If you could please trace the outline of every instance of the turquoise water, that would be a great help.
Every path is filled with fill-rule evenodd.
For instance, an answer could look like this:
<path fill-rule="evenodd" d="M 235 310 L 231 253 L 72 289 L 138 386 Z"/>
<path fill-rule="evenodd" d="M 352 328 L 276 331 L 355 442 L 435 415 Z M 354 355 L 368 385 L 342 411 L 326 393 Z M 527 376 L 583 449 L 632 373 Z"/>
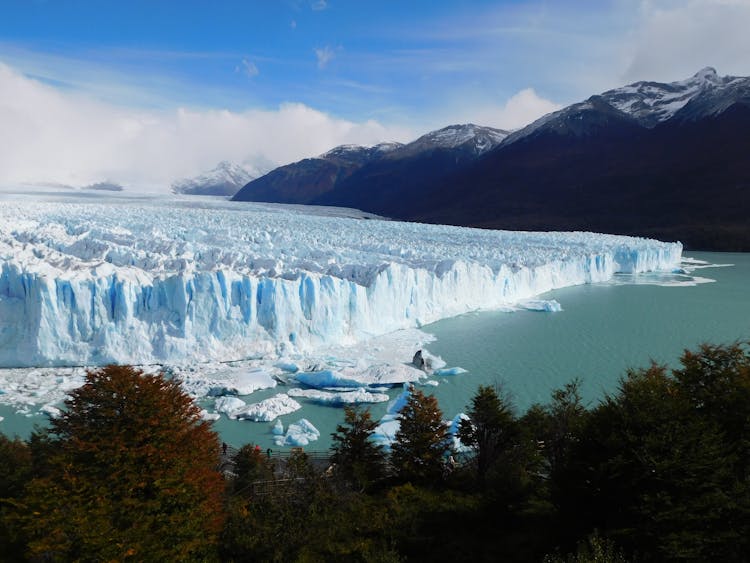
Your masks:
<path fill-rule="evenodd" d="M 623 283 L 572 287 L 551 292 L 542 297 L 559 301 L 563 308 L 558 314 L 526 311 L 473 313 L 427 325 L 424 329 L 438 338 L 427 349 L 445 360 L 449 366 L 461 366 L 469 371 L 463 375 L 436 377 L 440 386 L 423 388 L 438 398 L 447 419 L 463 411 L 478 385 L 499 383 L 512 397 L 520 413 L 532 403 L 548 401 L 552 390 L 577 377 L 582 378 L 584 398 L 593 405 L 607 392 L 616 389 L 618 379 L 628 368 L 647 366 L 650 360 L 675 365 L 684 348 L 693 348 L 702 342 L 722 343 L 750 339 L 750 254 L 708 253 L 686 253 L 692 257 L 716 264 L 734 264 L 730 267 L 699 269 L 693 273 L 717 281 L 688 287 L 666 287 L 647 283 L 625 284 L 632 281 L 654 281 L 651 277 L 619 278 Z M 303 409 L 281 418 L 285 425 L 305 416 L 321 431 L 321 439 L 308 446 L 312 450 L 326 449 L 330 444 L 330 434 L 344 417 L 342 409 L 304 403 Z M 272 447 L 271 424 L 233 421 L 223 418 L 214 424 L 224 440 L 231 444 L 258 443 L 264 448 Z M 16 409 L 0 406 L 1 430 L 7 434 L 27 435 L 34 423 L 43 423 L 44 419 L 37 416 L 28 418 L 14 414 Z M 284 392 L 282 387 L 253 393 L 250 403 Z M 377 404 L 371 408 L 375 419 L 383 415 L 388 404 Z M 394 389 L 388 394 L 394 398 L 400 390 Z"/>

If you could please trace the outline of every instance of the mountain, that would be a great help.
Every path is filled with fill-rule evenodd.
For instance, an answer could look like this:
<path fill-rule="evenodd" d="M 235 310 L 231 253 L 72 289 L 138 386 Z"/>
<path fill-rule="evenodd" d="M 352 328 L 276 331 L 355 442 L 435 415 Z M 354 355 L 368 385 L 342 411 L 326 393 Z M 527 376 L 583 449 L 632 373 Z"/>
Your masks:
<path fill-rule="evenodd" d="M 88 185 L 81 188 L 85 190 L 106 191 L 123 191 L 124 189 L 122 185 L 112 182 L 108 182 L 99 182 Z"/>
<path fill-rule="evenodd" d="M 458 174 L 452 174 L 434 185 L 429 199 L 419 208 L 400 211 L 395 217 L 412 220 L 495 228 L 533 230 L 581 230 L 649 236 L 669 240 L 681 240 L 689 248 L 721 250 L 750 250 L 750 160 L 750 78 L 718 76 L 715 70 L 707 67 L 685 81 L 669 83 L 640 82 L 600 94 L 549 115 L 510 135 L 499 147 Z"/>
<path fill-rule="evenodd" d="M 681 241 L 690 249 L 750 251 L 750 158 L 750 77 L 719 76 L 713 68 L 705 68 L 686 80 L 668 83 L 642 81 L 598 94 L 550 114 L 513 133 L 472 125 L 454 125 L 428 134 L 407 145 L 396 145 L 374 156 L 361 147 L 340 147 L 316 159 L 309 159 L 276 170 L 246 185 L 234 199 L 346 206 L 403 220 L 514 230 L 580 230 L 644 236 Z"/>
<path fill-rule="evenodd" d="M 259 171 L 226 161 L 222 161 L 213 169 L 196 177 L 184 179 L 173 182 L 172 187 L 172 192 L 189 195 L 201 195 L 232 196 L 246 184 L 261 174 Z"/>
<path fill-rule="evenodd" d="M 372 212 L 392 214 L 392 202 L 403 202 L 403 194 L 408 191 L 416 201 L 421 198 L 423 191 L 439 178 L 468 164 L 498 145 L 508 135 L 505 131 L 468 124 L 450 126 L 427 134 L 408 144 L 386 143 L 368 147 L 349 145 L 340 146 L 316 158 L 307 159 L 278 168 L 246 185 L 233 199 L 240 201 L 257 201 L 330 205 L 380 210 Z"/>
<path fill-rule="evenodd" d="M 369 147 L 354 145 L 341 145 L 315 158 L 310 158 L 277 168 L 245 185 L 232 199 L 236 201 L 252 201 L 282 203 L 314 204 L 317 198 L 329 191 L 364 165 L 402 147 L 401 143 L 384 143 Z"/>

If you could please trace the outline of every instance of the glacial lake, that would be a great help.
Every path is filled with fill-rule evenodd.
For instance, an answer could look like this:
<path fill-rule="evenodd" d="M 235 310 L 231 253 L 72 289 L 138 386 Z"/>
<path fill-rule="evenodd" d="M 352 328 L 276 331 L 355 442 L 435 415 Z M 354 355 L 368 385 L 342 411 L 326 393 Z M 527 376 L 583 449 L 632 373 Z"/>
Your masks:
<path fill-rule="evenodd" d="M 615 391 L 620 377 L 630 368 L 646 367 L 651 360 L 675 367 L 684 348 L 694 348 L 702 342 L 723 343 L 750 339 L 750 254 L 687 252 L 683 255 L 717 265 L 732 265 L 695 269 L 692 276 L 716 281 L 691 285 L 681 276 L 618 276 L 611 283 L 571 287 L 550 292 L 541 298 L 557 300 L 563 307 L 562 312 L 550 313 L 521 310 L 471 313 L 424 326 L 423 330 L 437 337 L 426 349 L 442 358 L 449 367 L 460 366 L 468 371 L 462 375 L 434 377 L 440 384 L 436 387 L 425 386 L 421 389 L 436 396 L 447 420 L 464 411 L 479 384 L 499 384 L 510 394 L 520 414 L 534 402 L 548 402 L 552 391 L 577 377 L 581 379 L 584 398 L 589 405 L 595 405 L 606 393 Z M 309 450 L 326 450 L 330 445 L 330 435 L 343 418 L 343 409 L 302 402 L 304 408 L 281 418 L 285 426 L 305 417 L 321 431 L 321 438 L 307 446 Z M 228 420 L 224 417 L 213 424 L 226 442 L 236 446 L 252 442 L 273 450 L 271 424 Z M 35 424 L 44 424 L 44 417 L 18 415 L 13 407 L 0 405 L 0 430 L 7 435 L 27 436 Z M 253 393 L 247 402 L 255 402 L 284 391 L 284 386 Z M 386 412 L 387 402 L 370 406 L 374 417 L 379 418 Z M 390 389 L 387 393 L 394 399 L 402 390 Z"/>

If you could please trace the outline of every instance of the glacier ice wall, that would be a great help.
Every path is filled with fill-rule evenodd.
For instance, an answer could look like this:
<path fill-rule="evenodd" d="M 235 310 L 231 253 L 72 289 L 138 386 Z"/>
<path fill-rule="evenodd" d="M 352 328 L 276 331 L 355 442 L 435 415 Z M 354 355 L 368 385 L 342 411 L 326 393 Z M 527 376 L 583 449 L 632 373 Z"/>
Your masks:
<path fill-rule="evenodd" d="M 637 238 L 587 233 L 520 233 L 311 215 L 300 208 L 251 204 L 226 204 L 194 208 L 178 202 L 91 203 L 0 202 L 0 367 L 71 365 L 98 365 L 108 363 L 185 363 L 306 352 L 330 345 L 340 345 L 470 311 L 505 306 L 559 287 L 609 280 L 616 273 L 674 269 L 680 262 L 682 245 Z"/>

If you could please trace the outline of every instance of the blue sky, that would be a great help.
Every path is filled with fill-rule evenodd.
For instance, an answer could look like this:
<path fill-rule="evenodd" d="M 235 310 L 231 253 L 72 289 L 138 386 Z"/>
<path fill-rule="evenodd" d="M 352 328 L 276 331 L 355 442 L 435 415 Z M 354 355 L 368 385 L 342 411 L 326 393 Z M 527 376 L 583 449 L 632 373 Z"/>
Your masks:
<path fill-rule="evenodd" d="M 6 81 L 0 80 L 0 112 L 21 130 L 53 127 L 39 136 L 38 148 L 52 147 L 61 134 L 52 126 L 73 112 L 82 114 L 79 129 L 117 140 L 116 147 L 130 155 L 139 147 L 122 148 L 135 132 L 151 137 L 131 144 L 159 146 L 165 131 L 173 131 L 172 143 L 185 143 L 181 136 L 196 134 L 186 123 L 214 132 L 222 141 L 207 139 L 208 147 L 182 146 L 191 155 L 190 166 L 165 166 L 149 176 L 162 183 L 172 174 L 190 173 L 225 154 L 228 159 L 278 163 L 322 152 L 328 143 L 409 139 L 449 123 L 472 121 L 505 128 L 517 128 L 551 110 L 612 87 L 642 79 L 669 81 L 687 77 L 703 66 L 714 65 L 723 74 L 750 74 L 750 0 L 563 0 L 427 1 L 309 0 L 223 1 L 3 0 L 0 21 L 0 62 Z M 93 171 L 91 157 L 64 170 L 50 165 L 45 177 L 65 176 L 71 182 L 121 174 L 130 166 L 154 166 L 133 156 L 118 164 L 108 155 L 109 165 Z M 44 119 L 10 98 L 10 92 L 24 92 L 25 98 L 44 100 Z M 239 134 L 262 126 L 279 138 L 264 144 L 262 135 Z M 65 117 L 48 111 L 57 105 Z M 300 136 L 317 135 L 315 142 Z M 18 180 L 24 172 L 6 177 Z M 81 150 L 91 151 L 82 139 Z"/>

